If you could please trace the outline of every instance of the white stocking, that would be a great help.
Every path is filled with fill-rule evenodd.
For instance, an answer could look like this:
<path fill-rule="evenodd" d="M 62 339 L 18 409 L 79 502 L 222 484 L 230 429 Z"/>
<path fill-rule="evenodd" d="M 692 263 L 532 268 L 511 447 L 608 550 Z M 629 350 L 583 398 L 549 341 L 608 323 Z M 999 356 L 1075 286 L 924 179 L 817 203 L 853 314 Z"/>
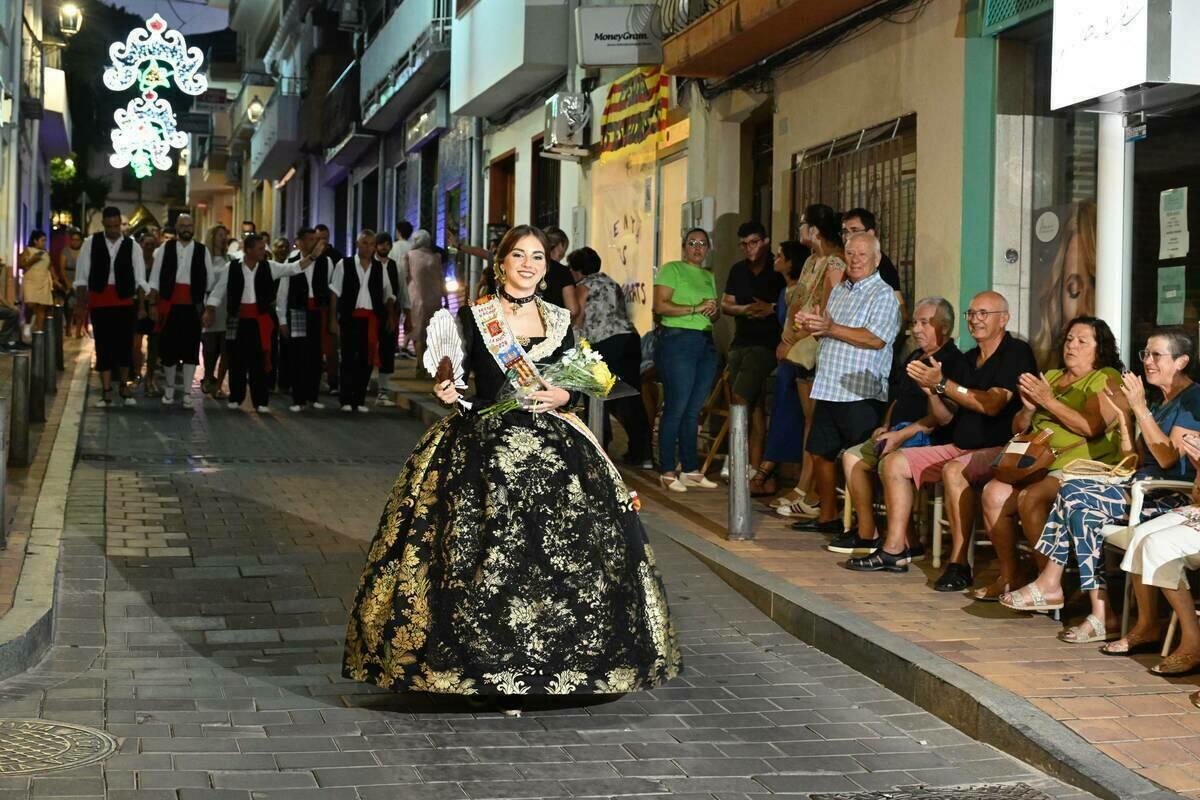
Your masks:
<path fill-rule="evenodd" d="M 177 366 L 173 365 L 164 367 L 164 397 L 169 401 L 173 401 L 175 396 L 175 381 Z"/>
<path fill-rule="evenodd" d="M 197 368 L 197 365 L 184 363 L 182 367 L 183 381 L 183 391 L 185 395 L 190 394 Z"/>

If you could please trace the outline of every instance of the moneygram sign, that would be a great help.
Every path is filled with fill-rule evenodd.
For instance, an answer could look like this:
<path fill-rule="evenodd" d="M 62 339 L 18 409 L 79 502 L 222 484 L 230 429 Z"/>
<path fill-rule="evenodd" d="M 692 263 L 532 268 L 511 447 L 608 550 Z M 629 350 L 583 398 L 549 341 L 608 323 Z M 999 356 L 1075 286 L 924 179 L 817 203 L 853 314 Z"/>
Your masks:
<path fill-rule="evenodd" d="M 611 6 L 581 6 L 576 11 L 576 36 L 580 65 L 585 67 L 657 65 L 662 63 L 662 36 L 658 6 L 647 4 Z"/>

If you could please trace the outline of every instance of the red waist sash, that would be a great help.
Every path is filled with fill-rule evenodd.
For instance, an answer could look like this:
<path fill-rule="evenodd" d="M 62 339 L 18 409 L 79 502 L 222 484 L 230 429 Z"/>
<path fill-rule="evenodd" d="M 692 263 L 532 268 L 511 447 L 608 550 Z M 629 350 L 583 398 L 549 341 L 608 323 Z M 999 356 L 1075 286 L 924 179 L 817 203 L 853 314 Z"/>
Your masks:
<path fill-rule="evenodd" d="M 103 291 L 98 293 L 93 291 L 88 292 L 88 306 L 90 309 L 94 308 L 127 306 L 133 306 L 133 297 L 127 298 L 123 298 L 119 297 L 115 284 L 108 284 Z"/>
<path fill-rule="evenodd" d="M 190 305 L 192 302 L 191 285 L 177 283 L 174 288 L 171 297 L 160 295 L 157 306 L 158 318 L 155 328 L 156 332 L 161 332 L 171 311 L 173 305 Z"/>

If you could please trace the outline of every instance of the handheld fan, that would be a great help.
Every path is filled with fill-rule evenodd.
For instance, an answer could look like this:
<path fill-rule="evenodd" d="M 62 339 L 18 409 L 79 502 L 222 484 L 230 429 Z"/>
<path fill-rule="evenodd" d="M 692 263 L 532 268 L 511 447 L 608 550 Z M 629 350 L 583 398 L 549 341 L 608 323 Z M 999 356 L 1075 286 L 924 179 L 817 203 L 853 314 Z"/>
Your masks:
<path fill-rule="evenodd" d="M 423 366 L 438 383 L 452 379 L 458 389 L 466 388 L 463 365 L 463 347 L 460 332 L 456 321 L 451 313 L 445 309 L 440 309 L 433 315 L 426 332 L 426 349 L 423 355 Z"/>

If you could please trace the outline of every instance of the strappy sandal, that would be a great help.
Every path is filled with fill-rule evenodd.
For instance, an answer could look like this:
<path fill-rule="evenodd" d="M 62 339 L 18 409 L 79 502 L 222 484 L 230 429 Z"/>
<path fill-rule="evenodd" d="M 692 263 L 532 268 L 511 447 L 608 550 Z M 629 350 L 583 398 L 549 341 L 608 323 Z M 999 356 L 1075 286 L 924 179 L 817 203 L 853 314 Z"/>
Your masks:
<path fill-rule="evenodd" d="M 1110 656 L 1128 656 L 1143 653 L 1158 652 L 1161 647 L 1161 636 L 1142 638 L 1128 633 L 1125 637 L 1104 645 L 1099 650 L 1102 654 Z M 1123 649 L 1120 649 L 1123 641 Z"/>
<path fill-rule="evenodd" d="M 788 506 L 805 499 L 805 493 L 798 488 L 793 488 L 792 490 L 769 501 L 767 505 L 772 509 L 784 506 Z"/>
<path fill-rule="evenodd" d="M 1089 614 L 1083 623 L 1060 631 L 1057 638 L 1061 641 L 1072 644 L 1084 644 L 1111 640 L 1115 634 L 1109 633 L 1103 620 L 1093 614 Z M 1084 629 L 1090 629 L 1091 633 L 1084 635 Z"/>
<path fill-rule="evenodd" d="M 765 470 L 759 467 L 755 471 L 749 483 L 751 497 L 767 497 L 775 495 L 777 491 L 777 486 L 776 481 L 773 475 L 775 468 L 773 467 L 769 470 Z"/>
<path fill-rule="evenodd" d="M 1008 592 L 999 596 L 1000 605 L 1015 611 L 1026 612 L 1049 612 L 1063 609 L 1065 602 L 1061 600 L 1054 602 L 1047 602 L 1039 587 L 1033 582 L 1014 592 Z M 1026 593 L 1030 599 L 1030 603 L 1025 600 Z"/>
<path fill-rule="evenodd" d="M 1176 652 L 1168 656 L 1157 664 L 1150 668 L 1150 672 L 1163 677 L 1180 677 L 1188 675 L 1200 668 L 1200 655 L 1189 653 Z"/>

